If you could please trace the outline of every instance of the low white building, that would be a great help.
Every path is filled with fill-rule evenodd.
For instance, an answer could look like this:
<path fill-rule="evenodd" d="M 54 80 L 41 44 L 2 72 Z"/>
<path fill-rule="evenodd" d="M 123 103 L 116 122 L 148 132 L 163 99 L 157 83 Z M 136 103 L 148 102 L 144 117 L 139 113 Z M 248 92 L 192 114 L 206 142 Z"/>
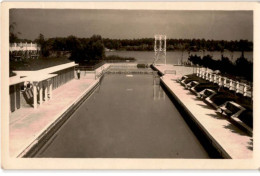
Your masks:
<path fill-rule="evenodd" d="M 27 43 L 10 43 L 9 49 L 10 55 L 10 59 L 18 60 L 22 60 L 24 58 L 37 58 L 39 57 L 40 47 L 38 44 L 34 43 L 29 43 L 25 42 Z"/>

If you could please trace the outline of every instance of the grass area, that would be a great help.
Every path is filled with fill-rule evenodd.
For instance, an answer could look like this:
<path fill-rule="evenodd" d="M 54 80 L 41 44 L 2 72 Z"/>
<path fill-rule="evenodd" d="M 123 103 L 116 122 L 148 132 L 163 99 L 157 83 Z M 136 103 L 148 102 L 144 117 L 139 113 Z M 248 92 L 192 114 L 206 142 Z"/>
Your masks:
<path fill-rule="evenodd" d="M 227 101 L 233 101 L 247 109 L 239 116 L 239 119 L 249 126 L 252 127 L 253 127 L 253 103 L 250 97 L 244 97 L 244 96 L 240 94 L 237 94 L 233 91 L 228 90 L 230 89 L 222 88 L 220 90 L 218 85 L 203 79 L 197 76 L 195 75 L 197 74 L 191 74 L 189 75 L 185 75 L 188 77 L 185 82 L 186 84 L 190 82 L 191 81 L 196 81 L 200 83 L 199 85 L 195 87 L 195 89 L 198 93 L 199 92 L 206 88 L 212 89 L 216 91 L 218 93 L 212 97 L 211 100 L 218 106 L 223 104 Z"/>
<path fill-rule="evenodd" d="M 31 71 L 38 70 L 54 66 L 71 62 L 67 57 L 58 57 L 60 58 L 54 57 L 46 57 L 48 58 L 42 57 L 37 58 L 39 59 L 28 59 L 20 61 L 10 61 L 10 77 L 13 76 L 12 71 L 17 70 L 26 70 Z"/>

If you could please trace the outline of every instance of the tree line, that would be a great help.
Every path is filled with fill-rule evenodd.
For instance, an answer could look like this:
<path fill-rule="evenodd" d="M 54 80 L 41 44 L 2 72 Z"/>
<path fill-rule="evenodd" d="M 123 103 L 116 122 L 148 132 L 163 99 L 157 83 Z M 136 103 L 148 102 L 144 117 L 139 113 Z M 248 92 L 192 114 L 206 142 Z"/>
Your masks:
<path fill-rule="evenodd" d="M 105 49 L 102 38 L 100 35 L 93 35 L 92 37 L 88 38 L 78 38 L 74 36 L 70 36 L 66 38 L 55 38 L 45 39 L 43 34 L 40 34 L 38 38 L 34 41 L 39 44 L 41 48 L 41 53 L 44 57 L 48 57 L 52 52 L 60 53 L 59 52 L 65 51 L 70 53 L 69 59 L 74 61 L 77 63 L 84 63 L 97 62 L 104 58 L 105 56 Z"/>
<path fill-rule="evenodd" d="M 176 50 L 197 51 L 203 50 L 212 51 L 219 51 L 223 52 L 225 49 L 231 51 L 231 52 L 236 51 L 253 51 L 253 42 L 246 40 L 227 41 L 223 40 L 215 40 L 195 39 L 167 39 L 167 50 Z M 132 39 L 110 39 L 106 38 L 103 40 L 106 48 L 110 49 L 121 50 L 125 50 L 132 51 L 130 50 L 146 51 L 150 51 L 154 50 L 154 38 Z"/>
<path fill-rule="evenodd" d="M 237 40 L 233 41 L 217 40 L 193 39 L 167 39 L 167 50 L 170 51 L 178 50 L 181 51 L 217 51 L 224 52 L 224 50 L 228 50 L 232 52 L 237 51 L 242 51 L 240 52 L 249 51 L 253 51 L 253 42 L 246 40 Z M 105 48 L 112 50 L 140 51 L 154 51 L 154 38 L 130 39 L 116 39 L 102 38 L 102 42 Z M 69 51 L 73 49 L 73 46 L 70 45 L 72 38 L 73 37 L 83 43 L 88 42 L 91 38 L 80 38 L 73 36 L 66 37 L 60 37 L 50 38 L 46 40 L 46 44 L 49 49 L 55 51 Z M 19 39 L 15 33 L 10 30 L 10 43 L 19 42 L 36 42 L 40 39 L 38 38 L 34 40 Z"/>

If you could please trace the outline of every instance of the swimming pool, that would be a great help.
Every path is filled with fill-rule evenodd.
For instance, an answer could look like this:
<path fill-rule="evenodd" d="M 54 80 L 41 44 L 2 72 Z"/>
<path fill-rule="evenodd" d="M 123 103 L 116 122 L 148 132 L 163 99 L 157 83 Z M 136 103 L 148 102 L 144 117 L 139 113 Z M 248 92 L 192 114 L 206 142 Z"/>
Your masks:
<path fill-rule="evenodd" d="M 48 158 L 209 158 L 208 154 L 196 137 L 159 83 L 159 77 L 151 74 L 105 74 L 100 84 L 89 98 L 85 100 L 77 110 L 68 120 L 51 138 L 39 151 L 35 157 Z"/>

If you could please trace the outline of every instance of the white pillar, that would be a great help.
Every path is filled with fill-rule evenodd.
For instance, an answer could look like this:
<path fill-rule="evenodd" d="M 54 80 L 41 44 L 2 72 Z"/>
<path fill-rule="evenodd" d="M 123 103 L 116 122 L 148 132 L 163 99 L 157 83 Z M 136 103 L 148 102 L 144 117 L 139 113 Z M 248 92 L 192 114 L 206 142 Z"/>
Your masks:
<path fill-rule="evenodd" d="M 232 90 L 233 88 L 233 81 L 234 80 L 230 79 L 230 85 L 229 89 Z"/>
<path fill-rule="evenodd" d="M 45 102 L 48 101 L 48 83 L 47 79 L 44 83 L 44 96 L 45 94 L 44 100 Z"/>
<path fill-rule="evenodd" d="M 40 105 L 42 105 L 43 101 L 43 87 L 42 82 L 39 82 L 39 97 L 40 101 L 39 99 Z"/>
<path fill-rule="evenodd" d="M 220 86 L 224 85 L 222 83 L 222 77 L 219 75 L 218 81 L 219 79 L 218 84 Z"/>
<path fill-rule="evenodd" d="M 33 99 L 34 109 L 37 109 L 37 85 L 38 83 L 37 82 L 33 82 Z"/>
<path fill-rule="evenodd" d="M 51 98 L 52 100 L 53 95 L 52 94 L 52 82 L 50 82 L 49 89 L 50 100 Z"/>
<path fill-rule="evenodd" d="M 209 80 L 209 73 L 207 69 L 206 72 L 206 80 Z"/>
<path fill-rule="evenodd" d="M 223 83 L 224 87 L 227 87 L 227 79 L 228 78 L 224 77 L 224 85 Z"/>
<path fill-rule="evenodd" d="M 239 81 L 236 81 L 236 93 L 239 93 L 240 84 Z"/>
<path fill-rule="evenodd" d="M 246 84 L 244 84 L 243 95 L 246 96 L 247 96 L 247 92 L 248 88 Z"/>

